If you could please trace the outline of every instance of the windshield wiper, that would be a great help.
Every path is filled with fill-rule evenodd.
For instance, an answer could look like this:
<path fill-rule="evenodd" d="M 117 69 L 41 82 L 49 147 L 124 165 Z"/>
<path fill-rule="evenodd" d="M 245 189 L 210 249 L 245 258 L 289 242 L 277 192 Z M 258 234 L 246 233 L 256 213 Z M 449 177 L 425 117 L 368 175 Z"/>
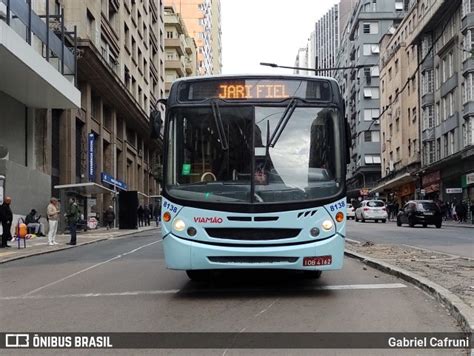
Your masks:
<path fill-rule="evenodd" d="M 225 131 L 223 123 L 218 104 L 217 102 L 213 101 L 212 103 L 211 101 L 211 106 L 218 135 L 222 150 L 228 150 L 229 148 L 226 136 L 225 135 Z"/>
<path fill-rule="evenodd" d="M 297 103 L 298 99 L 293 97 L 287 106 L 274 131 L 271 136 L 270 140 L 268 141 L 267 142 L 267 151 L 269 147 L 273 148 L 275 146 L 279 139 L 293 113 L 297 106 Z M 268 130 L 267 133 L 269 132 Z"/>

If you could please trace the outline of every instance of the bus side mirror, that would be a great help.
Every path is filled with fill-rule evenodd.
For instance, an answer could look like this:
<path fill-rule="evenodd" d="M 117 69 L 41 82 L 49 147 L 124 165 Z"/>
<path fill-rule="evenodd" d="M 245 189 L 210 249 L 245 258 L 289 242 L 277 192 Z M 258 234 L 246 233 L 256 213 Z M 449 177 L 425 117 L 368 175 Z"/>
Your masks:
<path fill-rule="evenodd" d="M 161 116 L 161 112 L 157 110 L 153 110 L 150 115 L 150 135 L 152 139 L 157 139 L 160 137 L 161 131 L 162 121 Z"/>
<path fill-rule="evenodd" d="M 350 149 L 352 145 L 351 129 L 349 124 L 346 120 L 346 159 L 346 164 L 350 164 Z"/>

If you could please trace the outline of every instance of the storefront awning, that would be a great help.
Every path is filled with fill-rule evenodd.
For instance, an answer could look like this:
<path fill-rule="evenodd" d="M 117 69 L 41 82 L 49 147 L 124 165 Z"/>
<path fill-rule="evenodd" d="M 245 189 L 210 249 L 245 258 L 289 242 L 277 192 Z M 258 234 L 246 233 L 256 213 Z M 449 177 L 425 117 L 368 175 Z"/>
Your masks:
<path fill-rule="evenodd" d="M 413 182 L 415 178 L 409 173 L 405 173 L 405 174 L 387 181 L 381 183 L 369 191 L 372 193 L 383 192 L 384 190 L 388 190 L 398 186 L 406 183 Z"/>
<path fill-rule="evenodd" d="M 108 193 L 115 194 L 119 193 L 102 185 L 92 182 L 87 183 L 78 183 L 74 184 L 58 185 L 54 186 L 55 189 L 61 190 L 65 190 L 79 194 L 84 195 L 97 194 Z"/>

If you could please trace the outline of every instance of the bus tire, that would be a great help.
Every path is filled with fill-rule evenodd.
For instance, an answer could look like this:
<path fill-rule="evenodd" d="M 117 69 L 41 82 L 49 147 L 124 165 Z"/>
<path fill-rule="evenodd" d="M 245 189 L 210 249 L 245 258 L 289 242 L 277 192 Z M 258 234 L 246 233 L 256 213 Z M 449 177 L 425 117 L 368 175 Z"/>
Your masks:
<path fill-rule="evenodd" d="M 309 279 L 319 279 L 321 277 L 322 271 L 318 270 L 314 270 L 316 271 L 304 271 L 304 276 Z"/>
<path fill-rule="evenodd" d="M 208 271 L 204 270 L 186 270 L 186 273 L 189 279 L 193 281 L 200 282 L 202 282 L 208 280 L 209 276 L 209 275 Z"/>

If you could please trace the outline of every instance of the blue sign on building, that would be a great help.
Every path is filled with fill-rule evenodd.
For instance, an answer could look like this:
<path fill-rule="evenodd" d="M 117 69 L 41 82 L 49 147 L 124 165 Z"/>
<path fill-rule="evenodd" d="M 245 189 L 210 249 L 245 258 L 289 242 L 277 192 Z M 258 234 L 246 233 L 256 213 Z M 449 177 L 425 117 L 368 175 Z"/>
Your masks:
<path fill-rule="evenodd" d="M 102 172 L 101 174 L 101 178 L 102 182 L 107 183 L 125 191 L 129 189 L 128 188 L 127 184 L 120 180 L 116 179 L 110 175 L 105 172 Z"/>
<path fill-rule="evenodd" d="M 88 138 L 88 164 L 89 170 L 88 168 L 89 176 L 89 181 L 91 182 L 95 181 L 95 134 L 93 133 L 89 133 Z"/>

